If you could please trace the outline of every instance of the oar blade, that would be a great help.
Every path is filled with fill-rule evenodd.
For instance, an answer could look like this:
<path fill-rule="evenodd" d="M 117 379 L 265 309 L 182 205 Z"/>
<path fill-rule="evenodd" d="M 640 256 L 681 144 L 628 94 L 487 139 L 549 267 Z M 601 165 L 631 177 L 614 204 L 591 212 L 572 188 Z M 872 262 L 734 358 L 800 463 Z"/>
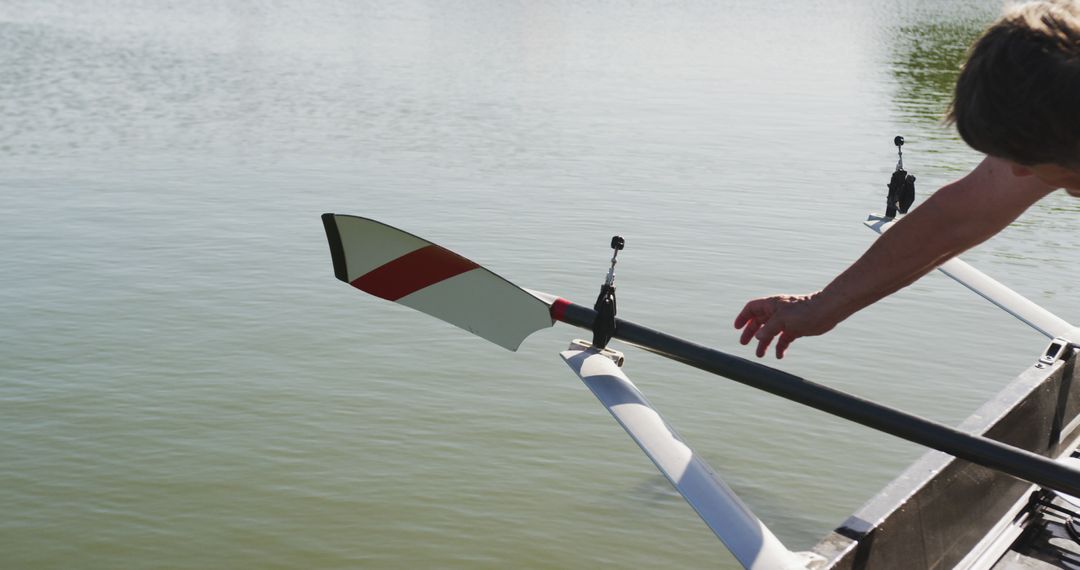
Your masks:
<path fill-rule="evenodd" d="M 515 351 L 529 334 L 553 325 L 548 303 L 479 265 L 442 247 L 404 231 L 371 219 L 354 216 L 326 213 L 322 217 L 337 278 L 375 296 L 396 302 L 445 321 L 510 350 Z"/>

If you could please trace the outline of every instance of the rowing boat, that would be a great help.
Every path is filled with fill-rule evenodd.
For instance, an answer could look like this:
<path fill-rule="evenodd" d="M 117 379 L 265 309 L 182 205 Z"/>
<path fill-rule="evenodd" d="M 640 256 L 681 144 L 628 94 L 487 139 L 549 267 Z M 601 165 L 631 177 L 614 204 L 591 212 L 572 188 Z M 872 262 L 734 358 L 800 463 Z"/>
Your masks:
<path fill-rule="evenodd" d="M 593 331 L 592 341 L 574 339 L 560 356 L 744 567 L 755 570 L 778 569 L 1024 568 L 1065 567 L 1080 560 L 1060 539 L 1072 532 L 1080 540 L 1080 522 L 1073 524 L 1074 496 L 1080 496 L 1080 472 L 1070 458 L 1080 436 L 1080 396 L 1073 391 L 1077 328 L 957 259 L 942 266 L 943 271 L 1052 340 L 1036 362 L 956 429 L 836 390 L 786 372 L 694 343 L 616 316 L 614 269 L 622 239 L 613 239 L 614 256 L 600 295 L 592 308 L 549 294 L 522 288 L 470 260 L 418 236 L 368 218 L 330 213 L 322 215 L 336 278 L 360 290 L 431 315 L 513 351 L 532 333 L 560 322 Z M 932 449 L 814 547 L 801 553 L 789 550 L 713 470 L 683 441 L 621 368 L 624 355 L 606 346 L 613 339 L 908 440 Z M 879 232 L 887 230 L 893 219 L 871 217 L 866 224 Z"/>

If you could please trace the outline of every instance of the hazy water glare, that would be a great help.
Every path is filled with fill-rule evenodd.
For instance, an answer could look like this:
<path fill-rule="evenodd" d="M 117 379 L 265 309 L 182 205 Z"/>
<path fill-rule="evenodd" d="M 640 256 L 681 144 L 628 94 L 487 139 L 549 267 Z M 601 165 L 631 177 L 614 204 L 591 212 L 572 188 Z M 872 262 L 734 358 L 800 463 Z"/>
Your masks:
<path fill-rule="evenodd" d="M 555 355 L 575 333 L 563 327 L 540 332 L 513 354 L 406 309 L 360 295 L 334 279 L 318 215 L 326 210 L 374 217 L 442 243 L 520 283 L 586 302 L 603 279 L 610 234 L 628 239 L 619 268 L 620 310 L 625 317 L 747 356 L 729 323 L 746 299 L 766 292 L 818 289 L 862 252 L 874 236 L 860 226 L 867 210 L 878 210 L 895 158 L 892 136 L 907 137 L 905 160 L 923 195 L 979 161 L 939 120 L 963 49 L 999 8 L 997 2 L 596 2 L 272 1 L 0 1 L 0 454 L 0 568 L 453 568 L 734 567 L 734 561 Z M 629 349 L 627 372 L 690 442 L 792 548 L 810 546 L 920 454 L 920 448 Z M 940 275 L 933 275 L 819 338 L 795 343 L 784 369 L 930 417 L 956 424 L 1033 360 L 1044 340 Z M 1065 317 L 1077 319 L 1075 201 L 1055 195 L 966 259 Z"/>

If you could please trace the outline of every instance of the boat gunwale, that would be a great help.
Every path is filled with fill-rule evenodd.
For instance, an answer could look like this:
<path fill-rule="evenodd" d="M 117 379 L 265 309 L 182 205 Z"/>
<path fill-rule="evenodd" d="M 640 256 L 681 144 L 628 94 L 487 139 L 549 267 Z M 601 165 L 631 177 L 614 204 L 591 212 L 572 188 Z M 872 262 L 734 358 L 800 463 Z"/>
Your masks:
<path fill-rule="evenodd" d="M 814 568 L 843 569 L 871 568 L 881 570 L 920 568 L 951 568 L 986 555 L 973 550 L 999 547 L 1003 553 L 1010 547 L 985 538 L 1036 487 L 1029 482 L 932 450 L 924 454 L 811 549 L 827 561 Z M 1038 362 L 1029 367 L 959 425 L 959 429 L 1016 446 L 1052 458 L 1058 458 L 1075 448 L 1080 435 L 1080 392 L 1073 390 L 1076 373 L 1073 365 L 1080 350 L 1073 348 L 1051 365 Z"/>

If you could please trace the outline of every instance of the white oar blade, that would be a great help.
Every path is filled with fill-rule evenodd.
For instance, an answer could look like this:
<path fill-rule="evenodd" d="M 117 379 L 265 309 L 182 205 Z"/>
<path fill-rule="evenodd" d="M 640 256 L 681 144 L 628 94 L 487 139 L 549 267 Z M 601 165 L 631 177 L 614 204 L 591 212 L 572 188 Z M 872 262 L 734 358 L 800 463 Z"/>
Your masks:
<path fill-rule="evenodd" d="M 371 219 L 329 213 L 322 216 L 337 278 L 373 295 L 407 306 L 445 321 L 513 351 L 533 332 L 553 325 L 548 303 L 488 270 L 469 260 L 419 237 Z"/>
<path fill-rule="evenodd" d="M 806 568 L 808 554 L 790 552 L 714 472 L 710 467 L 687 446 L 649 403 L 638 389 L 611 359 L 593 350 L 572 350 L 562 352 L 561 356 L 618 422 L 745 568 L 759 570 Z"/>
<path fill-rule="evenodd" d="M 958 258 L 953 258 L 942 264 L 937 269 L 1049 338 L 1060 338 L 1073 342 L 1080 342 L 1080 336 L 1071 324 Z M 896 220 L 871 215 L 864 224 L 880 234 L 889 229 Z"/>

